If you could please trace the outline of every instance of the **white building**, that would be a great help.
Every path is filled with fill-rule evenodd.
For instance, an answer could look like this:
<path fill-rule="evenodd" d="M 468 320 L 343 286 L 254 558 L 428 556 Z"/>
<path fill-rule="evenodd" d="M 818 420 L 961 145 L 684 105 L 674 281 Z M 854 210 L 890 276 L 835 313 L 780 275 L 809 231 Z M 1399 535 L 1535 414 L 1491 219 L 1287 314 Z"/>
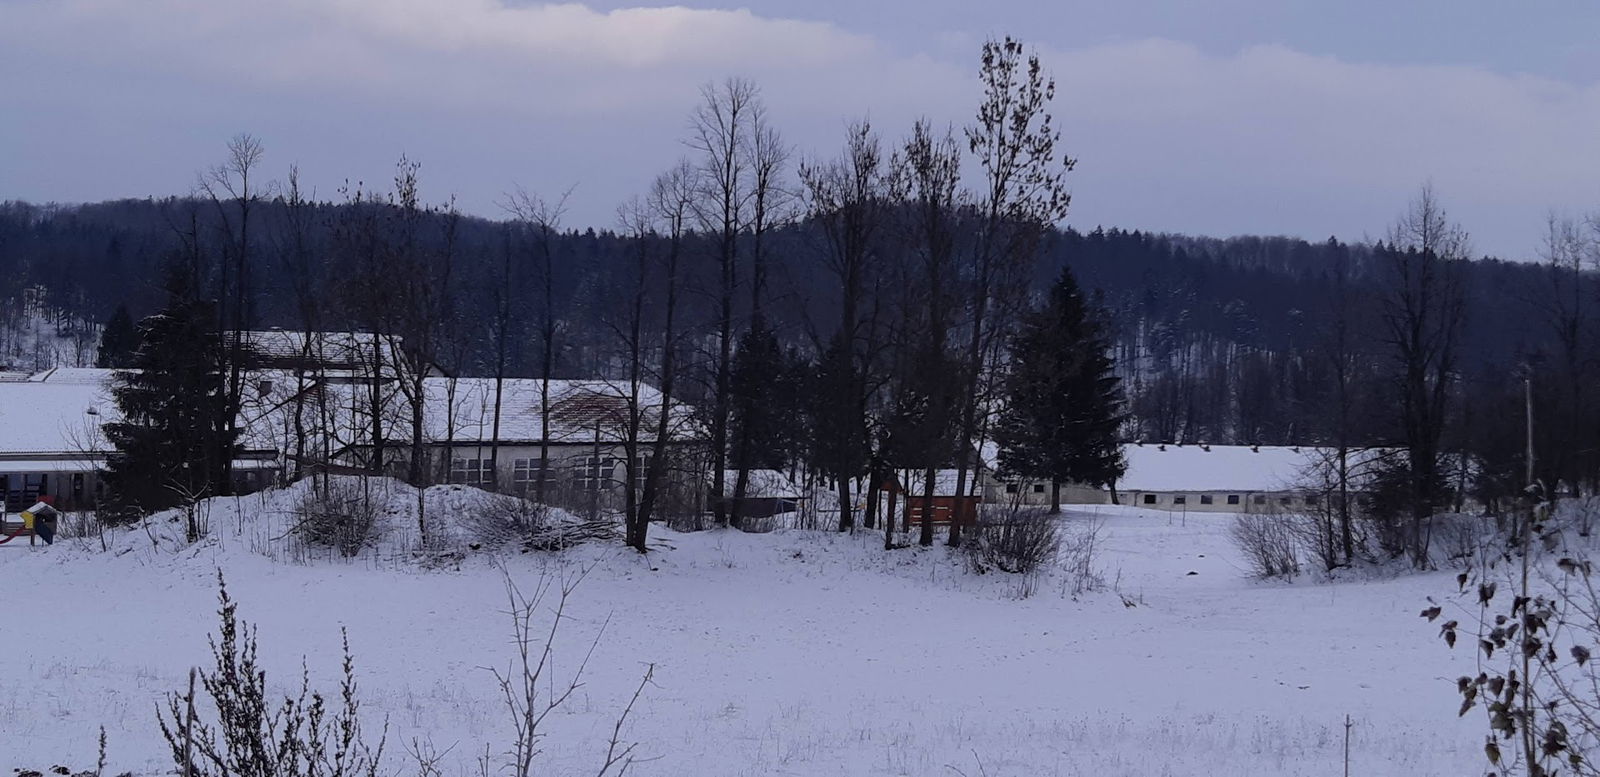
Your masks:
<path fill-rule="evenodd" d="M 1282 512 L 1316 507 L 1323 496 L 1319 478 L 1329 453 L 1324 449 L 1310 447 L 1135 444 L 1124 446 L 1128 469 L 1117 485 L 1122 504 L 1176 511 L 1217 512 Z"/>

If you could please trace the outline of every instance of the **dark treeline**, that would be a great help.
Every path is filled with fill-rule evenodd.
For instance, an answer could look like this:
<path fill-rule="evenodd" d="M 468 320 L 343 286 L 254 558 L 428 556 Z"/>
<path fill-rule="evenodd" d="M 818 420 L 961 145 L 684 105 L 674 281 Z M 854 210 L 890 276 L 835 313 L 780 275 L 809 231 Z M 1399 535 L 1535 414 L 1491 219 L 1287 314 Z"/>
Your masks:
<path fill-rule="evenodd" d="M 1330 375 L 1315 353 L 1337 315 L 1337 275 L 1347 274 L 1348 294 L 1374 316 L 1388 281 L 1371 245 L 1277 237 L 1201 238 L 1099 228 L 1086 233 L 1070 228 L 1050 234 L 1033 277 L 1034 293 L 1041 293 L 1066 265 L 1115 319 L 1115 353 L 1135 404 L 1129 438 L 1169 442 L 1308 444 L 1319 440 Z M 162 262 L 179 244 L 171 222 L 205 210 L 197 200 L 131 200 L 73 206 L 37 206 L 14 202 L 0 206 L 0 278 L 9 297 L 32 285 L 44 285 L 56 300 L 87 320 L 106 321 L 125 303 L 137 319 L 160 306 Z M 519 332 L 508 339 L 509 375 L 539 374 L 537 269 L 532 241 L 511 223 L 462 216 L 458 226 L 460 312 L 465 328 L 484 336 L 464 338 L 461 353 L 446 354 L 445 365 L 464 374 L 491 375 L 496 354 L 493 333 L 497 294 L 505 288 Z M 1562 347 L 1549 305 L 1558 272 L 1549 265 L 1480 259 L 1462 268 L 1470 307 L 1461 338 L 1462 377 L 1485 382 L 1527 361 L 1554 366 Z M 557 376 L 590 376 L 607 370 L 610 344 L 599 322 L 606 310 L 593 291 L 633 263 L 638 243 L 664 240 L 605 230 L 564 230 L 552 236 L 555 298 L 572 303 L 561 316 L 570 331 L 557 361 Z M 821 263 L 819 225 L 808 221 L 783 228 L 770 237 L 772 325 L 786 343 L 804 348 L 832 336 L 838 320 L 837 300 L 823 291 L 827 269 Z M 281 252 L 262 255 L 256 307 L 258 326 L 300 327 L 292 278 Z M 353 272 L 329 246 L 350 205 L 313 204 L 309 239 L 326 289 Z M 274 240 L 287 210 L 280 200 L 262 205 L 265 240 Z M 685 234 L 684 255 L 703 257 L 715 250 L 713 235 Z M 685 330 L 705 326 L 707 307 L 692 299 L 684 306 Z M 1364 321 L 1357 336 L 1383 358 L 1375 321 Z M 356 314 L 334 310 L 328 328 L 360 328 Z M 1578 300 L 1597 300 L 1594 278 L 1584 272 Z M 685 273 L 705 275 L 705 263 L 686 263 Z M 510 255 L 512 284 L 505 285 L 502 264 Z M 739 299 L 741 319 L 748 315 L 748 301 Z"/>

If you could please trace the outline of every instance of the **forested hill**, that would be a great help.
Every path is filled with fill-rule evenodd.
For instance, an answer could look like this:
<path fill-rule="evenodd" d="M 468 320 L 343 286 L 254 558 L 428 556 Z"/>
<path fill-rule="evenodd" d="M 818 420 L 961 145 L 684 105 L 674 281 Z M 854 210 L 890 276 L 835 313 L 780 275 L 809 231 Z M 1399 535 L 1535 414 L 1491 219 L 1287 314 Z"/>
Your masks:
<path fill-rule="evenodd" d="M 1038 291 L 1066 264 L 1114 316 L 1118 363 L 1132 399 L 1131 437 L 1177 442 L 1312 443 L 1324 437 L 1329 367 L 1326 344 L 1342 315 L 1360 353 L 1361 372 L 1378 381 L 1386 362 L 1381 305 L 1391 285 L 1382 255 L 1371 246 L 1281 237 L 1203 238 L 1097 228 L 1057 232 L 1045 241 L 1031 281 Z M 19 301 L 28 287 L 44 286 L 53 304 L 72 315 L 103 322 L 122 303 L 136 316 L 152 312 L 160 302 L 160 267 L 173 256 L 204 252 L 216 220 L 212 203 L 184 199 L 119 201 L 77 206 L 0 204 L 0 298 Z M 427 211 L 428 229 L 443 235 L 451 222 L 449 281 L 457 347 L 445 366 L 465 374 L 487 372 L 495 350 L 487 333 L 503 292 L 509 298 L 512 326 L 527 335 L 510 338 L 510 373 L 537 375 L 535 325 L 545 295 L 526 229 L 514 224 Z M 300 290 L 321 295 L 319 329 L 361 328 L 350 311 L 349 269 L 341 241 L 350 228 L 349 205 L 318 204 L 292 215 L 281 201 L 261 201 L 251 247 L 249 290 L 255 325 L 303 328 Z M 1462 268 L 1468 311 L 1458 371 L 1468 392 L 1489 400 L 1506 390 L 1515 366 L 1557 349 L 1548 311 L 1554 275 L 1548 266 L 1477 259 Z M 662 252 L 661 237 L 642 239 L 588 229 L 559 231 L 551 238 L 553 303 L 563 331 L 556 372 L 568 375 L 605 373 L 614 361 L 614 329 L 604 321 L 625 275 L 647 254 Z M 836 317 L 819 234 L 803 222 L 770 236 L 766 291 L 779 334 L 801 354 L 814 352 Z M 715 263 L 712 243 L 690 236 L 684 248 L 689 325 L 711 336 L 710 297 L 693 293 L 697 285 L 710 289 Z M 892 271 L 882 271 L 873 284 L 884 311 L 903 290 Z M 1387 427 L 1388 410 L 1377 403 L 1367 409 L 1374 439 Z M 878 248 L 886 266 L 902 261 L 893 239 Z M 1584 277 L 1583 299 L 1593 299 L 1592 278 Z M 316 261 L 294 264 L 295 251 Z"/>

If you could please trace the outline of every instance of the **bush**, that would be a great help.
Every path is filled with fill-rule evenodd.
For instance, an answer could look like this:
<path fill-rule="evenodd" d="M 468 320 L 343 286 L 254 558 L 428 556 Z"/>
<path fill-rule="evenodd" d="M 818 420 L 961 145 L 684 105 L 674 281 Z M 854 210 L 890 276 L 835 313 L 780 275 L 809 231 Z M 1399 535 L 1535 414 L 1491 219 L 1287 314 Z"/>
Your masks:
<path fill-rule="evenodd" d="M 495 547 L 524 541 L 545 527 L 549 522 L 550 508 L 526 498 L 512 495 L 492 494 L 485 497 L 477 508 L 461 517 L 463 525 L 474 540 L 486 546 Z"/>
<path fill-rule="evenodd" d="M 360 484 L 343 480 L 330 480 L 321 489 L 314 487 L 301 498 L 296 509 L 298 520 L 294 531 L 309 544 L 334 549 L 346 557 L 353 557 L 376 542 L 379 510 L 369 491 Z"/>
<path fill-rule="evenodd" d="M 616 524 L 612 520 L 604 518 L 589 520 L 580 518 L 572 514 L 522 497 L 499 494 L 487 494 L 479 506 L 462 518 L 463 524 L 475 539 L 486 546 L 495 547 L 517 544 L 525 551 L 557 551 L 591 541 L 605 541 L 617 538 Z"/>
<path fill-rule="evenodd" d="M 1291 517 L 1271 514 L 1241 514 L 1236 517 L 1230 528 L 1230 536 L 1235 546 L 1240 552 L 1253 575 L 1263 578 L 1282 577 L 1291 578 L 1300 572 L 1300 555 L 1295 522 Z"/>
<path fill-rule="evenodd" d="M 210 703 L 202 705 L 197 698 L 193 672 L 187 692 L 170 692 L 165 710 L 158 707 L 159 728 L 170 749 L 178 773 L 206 777 L 257 775 L 305 775 L 309 777 L 377 777 L 384 740 L 369 748 L 362 734 L 353 660 L 345 637 L 341 684 L 333 698 L 310 689 L 308 673 L 303 673 L 298 693 L 273 704 L 265 670 L 258 664 L 255 631 L 236 617 L 237 605 L 229 596 L 219 570 L 220 632 L 212 641 L 213 669 L 198 671 L 200 688 Z"/>
<path fill-rule="evenodd" d="M 1105 587 L 1105 581 L 1098 563 L 1099 533 L 1104 521 L 1096 517 L 1085 522 L 1072 525 L 1062 532 L 1059 555 L 1065 577 L 1063 581 L 1063 591 L 1073 597 Z"/>
<path fill-rule="evenodd" d="M 973 529 L 967 545 L 975 568 L 981 572 L 991 568 L 1014 574 L 1029 574 L 1055 560 L 1061 548 L 1062 540 L 1059 520 L 1042 508 L 1016 506 L 995 515 L 984 515 Z"/>

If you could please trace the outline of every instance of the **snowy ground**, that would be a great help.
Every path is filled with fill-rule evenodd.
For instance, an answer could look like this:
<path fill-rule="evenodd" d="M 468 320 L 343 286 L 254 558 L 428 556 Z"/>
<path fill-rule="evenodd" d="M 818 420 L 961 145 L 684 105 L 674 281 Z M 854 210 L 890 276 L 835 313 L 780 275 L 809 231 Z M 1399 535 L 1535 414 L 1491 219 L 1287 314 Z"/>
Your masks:
<path fill-rule="evenodd" d="M 1453 678 L 1466 669 L 1417 615 L 1426 596 L 1454 588 L 1448 574 L 1336 584 L 1247 581 L 1226 538 L 1227 518 L 1104 507 L 1102 568 L 1122 589 L 1072 599 L 1051 579 L 1030 599 L 1018 600 L 1015 577 L 971 574 L 944 550 L 882 552 L 880 535 L 710 532 L 688 535 L 657 529 L 663 548 L 646 559 L 614 548 L 500 557 L 513 578 L 529 589 L 543 572 L 568 575 L 593 562 L 572 606 L 576 616 L 559 645 L 562 670 L 570 668 L 609 618 L 584 687 L 568 711 L 555 716 L 543 758 L 550 774 L 595 773 L 614 718 L 650 662 L 657 673 L 625 734 L 650 761 L 635 766 L 636 775 L 1059 775 L 1330 775 L 1341 771 L 1344 715 L 1354 719 L 1351 774 L 1418 776 L 1480 772 L 1480 719 L 1455 720 Z M 207 657 L 206 634 L 214 628 L 215 568 L 223 567 L 244 618 L 257 624 L 272 677 L 288 683 L 306 654 L 314 682 L 335 678 L 340 626 L 348 629 L 372 726 L 387 715 L 393 755 L 415 738 L 428 738 L 463 775 L 486 747 L 500 753 L 509 727 L 489 667 L 510 659 L 502 574 L 486 553 L 431 571 L 381 553 L 350 562 L 267 558 L 282 521 L 283 498 L 239 501 L 247 522 L 219 507 L 212 515 L 213 540 L 185 550 L 154 549 L 142 531 L 115 537 L 120 553 L 76 540 L 37 551 L 0 546 L 0 588 L 10 595 L 0 620 L 0 766 L 92 768 L 97 727 L 108 729 L 111 769 L 145 774 L 170 770 L 153 717 L 157 702 Z M 413 773 L 394 757 L 392 773 Z"/>

